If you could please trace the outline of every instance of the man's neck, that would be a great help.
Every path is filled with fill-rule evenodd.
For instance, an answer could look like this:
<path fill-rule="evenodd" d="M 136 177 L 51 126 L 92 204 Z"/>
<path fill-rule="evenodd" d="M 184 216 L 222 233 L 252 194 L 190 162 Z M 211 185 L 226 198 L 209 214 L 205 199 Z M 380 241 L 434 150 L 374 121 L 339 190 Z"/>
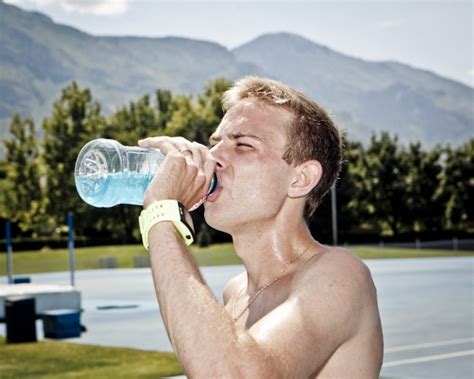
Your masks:
<path fill-rule="evenodd" d="M 315 247 L 319 245 L 312 237 L 304 220 L 300 220 L 300 222 L 296 222 L 280 224 L 273 222 L 260 223 L 259 225 L 249 225 L 245 228 L 240 229 L 239 232 L 233 234 L 234 249 L 242 261 L 246 269 L 248 278 L 248 292 L 254 292 L 282 274 L 283 269 L 288 269 L 288 272 L 283 272 L 284 276 L 294 270 L 293 266 L 300 263 L 298 258 L 306 249 L 311 250 L 311 246 Z M 289 261 L 293 264 L 288 265 Z"/>

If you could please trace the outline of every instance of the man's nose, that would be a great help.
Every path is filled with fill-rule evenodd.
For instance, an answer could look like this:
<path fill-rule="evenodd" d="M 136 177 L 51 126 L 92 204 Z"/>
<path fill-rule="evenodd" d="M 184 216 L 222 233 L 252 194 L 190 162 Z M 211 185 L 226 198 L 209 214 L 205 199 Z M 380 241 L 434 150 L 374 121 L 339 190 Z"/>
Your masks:
<path fill-rule="evenodd" d="M 210 149 L 210 152 L 213 158 L 215 159 L 217 168 L 221 169 L 225 167 L 226 163 L 228 160 L 228 153 L 227 153 L 222 141 L 220 141 Z"/>

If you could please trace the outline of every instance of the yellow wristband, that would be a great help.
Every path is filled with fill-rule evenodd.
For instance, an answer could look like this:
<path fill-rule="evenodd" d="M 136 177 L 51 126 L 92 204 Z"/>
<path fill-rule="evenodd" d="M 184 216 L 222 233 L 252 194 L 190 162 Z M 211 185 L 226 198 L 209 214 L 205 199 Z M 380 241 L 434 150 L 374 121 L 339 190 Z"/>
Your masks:
<path fill-rule="evenodd" d="M 193 244 L 194 236 L 192 229 L 187 224 L 185 220 L 183 207 L 177 200 L 162 200 L 153 202 L 147 209 L 142 210 L 139 219 L 140 230 L 142 237 L 144 247 L 148 250 L 149 248 L 149 244 L 148 235 L 151 228 L 156 224 L 163 221 L 171 221 L 187 245 Z"/>

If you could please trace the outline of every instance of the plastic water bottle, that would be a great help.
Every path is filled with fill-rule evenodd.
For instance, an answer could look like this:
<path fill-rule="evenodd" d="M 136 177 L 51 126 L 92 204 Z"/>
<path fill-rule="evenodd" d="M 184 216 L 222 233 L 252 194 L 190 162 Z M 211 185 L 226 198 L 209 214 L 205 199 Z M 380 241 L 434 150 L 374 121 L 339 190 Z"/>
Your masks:
<path fill-rule="evenodd" d="M 80 197 L 87 203 L 96 207 L 110 207 L 120 204 L 143 205 L 144 194 L 148 186 L 166 156 L 157 149 L 149 149 L 137 147 L 124 146 L 117 141 L 109 139 L 97 139 L 89 142 L 81 149 L 75 164 L 75 184 Z M 214 176 L 208 194 L 217 188 L 217 182 Z"/>

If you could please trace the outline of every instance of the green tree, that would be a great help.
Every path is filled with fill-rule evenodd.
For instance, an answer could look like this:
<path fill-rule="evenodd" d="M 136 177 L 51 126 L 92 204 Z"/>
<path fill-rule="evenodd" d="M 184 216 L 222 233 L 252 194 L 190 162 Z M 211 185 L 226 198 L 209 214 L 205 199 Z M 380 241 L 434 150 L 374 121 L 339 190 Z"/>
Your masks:
<path fill-rule="evenodd" d="M 359 159 L 365 156 L 363 144 L 349 141 L 343 135 L 343 159 L 339 176 L 336 186 L 337 209 L 338 215 L 338 228 L 341 233 L 341 238 L 346 233 L 359 227 L 363 218 L 361 215 L 361 209 L 363 206 L 357 199 L 365 199 L 362 185 L 364 181 L 359 175 L 360 171 L 354 169 L 360 166 L 357 164 Z"/>
<path fill-rule="evenodd" d="M 166 123 L 164 133 L 169 136 L 181 136 L 192 141 L 198 124 L 200 122 L 197 108 L 192 99 L 192 96 L 186 95 L 181 95 L 175 97 L 170 105 L 170 114 L 169 121 Z"/>
<path fill-rule="evenodd" d="M 381 132 L 380 137 L 372 135 L 370 144 L 367 149 L 365 154 L 359 159 L 357 169 L 361 178 L 361 183 L 364 187 L 358 192 L 359 197 L 358 201 L 362 204 L 367 220 L 379 233 L 398 234 L 401 230 L 403 223 L 403 219 L 407 213 L 403 199 L 404 191 L 404 179 L 406 175 L 406 168 L 402 164 L 398 144 L 398 139 L 396 136 L 392 138 L 388 132 Z"/>
<path fill-rule="evenodd" d="M 348 148 L 345 149 L 344 162 L 346 166 L 346 174 L 342 180 L 349 182 L 347 185 L 351 190 L 350 198 L 346 206 L 348 210 L 353 216 L 356 221 L 353 225 L 355 229 L 375 229 L 380 232 L 379 227 L 374 227 L 373 219 L 375 212 L 375 208 L 373 204 L 373 199 L 367 195 L 367 191 L 372 187 L 372 183 L 368 180 L 369 175 L 368 172 L 369 168 L 366 162 L 369 160 L 367 151 L 361 143 L 355 142 L 347 142 Z"/>
<path fill-rule="evenodd" d="M 128 106 L 121 107 L 112 115 L 107 119 L 105 128 L 101 137 L 115 139 L 127 146 L 136 146 L 139 139 L 162 134 L 162 129 L 165 127 L 161 124 L 165 118 L 160 118 L 161 112 L 152 106 L 149 95 L 145 95 L 135 102 L 130 102 Z M 109 209 L 102 209 L 101 213 L 96 222 L 96 228 L 102 233 L 106 233 L 113 238 L 118 238 L 125 242 L 131 242 L 140 238 L 138 225 L 139 207 L 126 205 L 120 205 Z M 168 99 L 172 94 L 168 91 L 157 90 L 157 97 L 161 97 L 157 102 L 157 107 L 161 106 L 166 108 Z"/>
<path fill-rule="evenodd" d="M 406 214 L 403 221 L 407 230 L 416 232 L 429 231 L 440 231 L 442 227 L 443 206 L 441 201 L 435 197 L 436 191 L 439 185 L 439 176 L 442 170 L 440 158 L 441 154 L 441 149 L 437 147 L 430 151 L 422 151 L 420 142 L 416 142 L 410 144 L 407 150 L 401 152 L 401 161 L 403 166 L 406 167 L 406 174 L 404 182 L 404 194 L 403 201 L 405 205 Z"/>
<path fill-rule="evenodd" d="M 193 141 L 207 145 L 210 136 L 218 126 L 223 116 L 222 106 L 220 100 L 223 92 L 229 88 L 231 83 L 222 78 L 218 78 L 209 82 L 206 86 L 202 94 L 198 96 L 197 102 L 194 102 L 192 96 L 184 95 L 176 97 L 172 100 L 168 108 L 170 117 L 165 129 L 165 134 L 171 136 L 181 136 Z"/>
<path fill-rule="evenodd" d="M 151 106 L 149 95 L 145 95 L 136 102 L 132 102 L 126 107 L 122 107 L 108 119 L 107 125 L 104 131 L 103 136 L 107 138 L 112 138 L 116 139 L 125 145 L 130 145 L 135 146 L 138 140 L 149 136 L 161 134 L 163 127 L 160 123 L 159 112 Z"/>
<path fill-rule="evenodd" d="M 68 211 L 74 211 L 78 215 L 76 224 L 79 232 L 88 225 L 94 218 L 79 197 L 76 191 L 74 181 L 74 172 L 75 162 L 79 152 L 85 143 L 92 139 L 99 137 L 104 127 L 104 119 L 101 114 L 100 105 L 92 100 L 92 96 L 89 90 L 79 88 L 78 84 L 74 82 L 62 91 L 61 97 L 55 101 L 51 118 L 43 122 L 44 133 L 42 159 L 45 165 L 47 196 L 47 212 L 51 226 L 64 226 L 66 221 L 66 215 Z"/>
<path fill-rule="evenodd" d="M 440 184 L 434 199 L 444 202 L 444 212 L 445 228 L 449 230 L 466 230 L 468 227 L 468 222 L 474 220 L 474 137 L 457 149 L 453 149 L 448 146 L 444 151 L 444 159 L 443 170 L 439 173 Z"/>
<path fill-rule="evenodd" d="M 205 87 L 203 92 L 198 98 L 198 102 L 201 108 L 207 110 L 210 116 L 210 117 L 214 117 L 214 121 L 220 122 L 220 121 L 224 115 L 221 99 L 224 92 L 228 90 L 233 83 L 223 78 L 218 78 L 208 82 Z"/>
<path fill-rule="evenodd" d="M 31 118 L 23 119 L 19 114 L 15 114 L 11 120 L 10 129 L 12 139 L 4 142 L 7 150 L 6 159 L 7 163 L 6 170 L 6 179 L 3 185 L 5 189 L 3 193 L 3 204 L 1 217 L 9 219 L 17 223 L 20 228 L 23 232 L 31 232 L 35 233 L 42 228 L 44 220 L 43 188 L 41 185 L 41 178 L 39 160 L 39 149 L 36 137 L 35 125 Z"/>
<path fill-rule="evenodd" d="M 200 116 L 200 122 L 198 123 L 194 133 L 193 140 L 194 140 L 203 144 L 208 144 L 209 138 L 210 136 L 215 130 L 224 116 L 221 99 L 223 94 L 232 84 L 231 82 L 223 78 L 217 78 L 207 83 L 202 94 L 198 96 L 197 112 Z"/>
<path fill-rule="evenodd" d="M 357 199 L 362 196 L 357 196 L 356 192 L 361 188 L 356 181 L 357 177 L 354 173 L 354 166 L 361 155 L 359 150 L 363 150 L 363 146 L 358 143 L 349 142 L 343 134 L 342 141 L 343 158 L 339 175 L 335 184 L 336 196 L 337 223 L 338 235 L 338 243 L 342 243 L 347 239 L 347 234 L 360 226 L 361 220 L 359 216 L 359 204 Z M 332 220 L 331 193 L 329 192 L 324 198 L 310 221 L 309 226 L 313 234 L 320 242 L 327 243 L 332 243 Z"/>
<path fill-rule="evenodd" d="M 169 121 L 171 117 L 170 112 L 170 108 L 172 103 L 173 97 L 171 91 L 167 90 L 158 89 L 156 92 L 156 101 L 158 113 L 158 126 L 159 130 L 163 130 Z"/>

